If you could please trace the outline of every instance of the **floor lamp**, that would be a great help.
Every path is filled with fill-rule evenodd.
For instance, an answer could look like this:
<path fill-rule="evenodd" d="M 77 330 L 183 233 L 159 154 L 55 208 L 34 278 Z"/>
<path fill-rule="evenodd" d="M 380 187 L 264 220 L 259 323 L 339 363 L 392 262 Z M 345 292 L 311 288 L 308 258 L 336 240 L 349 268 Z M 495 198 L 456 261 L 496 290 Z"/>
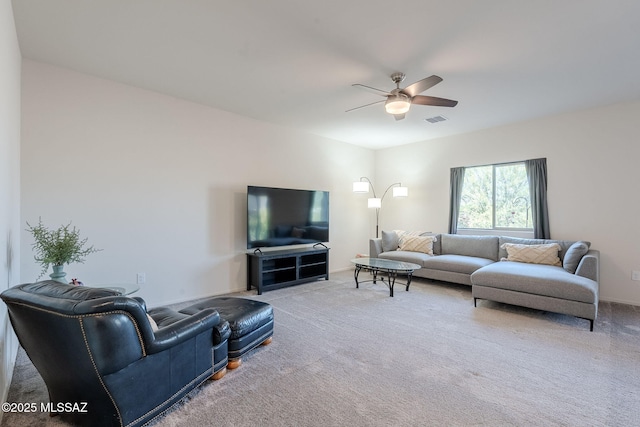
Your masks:
<path fill-rule="evenodd" d="M 376 238 L 379 238 L 379 213 L 382 206 L 382 202 L 390 189 L 393 189 L 392 192 L 393 197 L 408 197 L 408 187 L 403 187 L 400 182 L 392 184 L 386 189 L 381 198 L 378 198 L 373 185 L 369 178 L 365 177 L 361 177 L 359 181 L 353 183 L 353 193 L 368 193 L 372 191 L 373 197 L 368 199 L 368 208 L 376 208 Z"/>

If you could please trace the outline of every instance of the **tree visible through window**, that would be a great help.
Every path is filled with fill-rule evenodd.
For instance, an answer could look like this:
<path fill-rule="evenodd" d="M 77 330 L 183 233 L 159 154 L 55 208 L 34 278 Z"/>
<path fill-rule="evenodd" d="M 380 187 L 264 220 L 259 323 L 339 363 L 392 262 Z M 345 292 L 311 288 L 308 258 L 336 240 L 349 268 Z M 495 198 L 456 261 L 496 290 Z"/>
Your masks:
<path fill-rule="evenodd" d="M 464 180 L 458 222 L 458 229 L 503 229 L 532 230 L 531 206 L 527 176 L 524 163 L 515 163 L 465 168 Z"/>

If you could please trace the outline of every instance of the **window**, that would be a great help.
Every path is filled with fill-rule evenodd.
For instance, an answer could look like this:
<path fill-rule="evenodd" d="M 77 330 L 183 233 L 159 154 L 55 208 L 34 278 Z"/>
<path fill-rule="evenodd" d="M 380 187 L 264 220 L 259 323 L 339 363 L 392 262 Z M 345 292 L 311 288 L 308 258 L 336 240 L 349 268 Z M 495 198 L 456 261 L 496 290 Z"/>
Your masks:
<path fill-rule="evenodd" d="M 329 212 L 326 206 L 328 206 L 328 193 L 321 191 L 314 191 L 313 194 L 311 204 L 309 223 L 318 225 L 319 224 L 324 225 L 328 224 L 329 218 L 328 219 Z"/>
<path fill-rule="evenodd" d="M 524 162 L 465 168 L 457 227 L 460 229 L 487 229 L 532 230 L 531 205 L 527 175 Z"/>
<path fill-rule="evenodd" d="M 260 195 L 248 194 L 248 210 L 251 212 L 257 212 L 257 215 L 248 215 L 248 240 L 254 242 L 252 241 L 264 240 L 269 238 L 270 209 L 268 208 L 269 202 L 269 197 L 265 195 Z"/>

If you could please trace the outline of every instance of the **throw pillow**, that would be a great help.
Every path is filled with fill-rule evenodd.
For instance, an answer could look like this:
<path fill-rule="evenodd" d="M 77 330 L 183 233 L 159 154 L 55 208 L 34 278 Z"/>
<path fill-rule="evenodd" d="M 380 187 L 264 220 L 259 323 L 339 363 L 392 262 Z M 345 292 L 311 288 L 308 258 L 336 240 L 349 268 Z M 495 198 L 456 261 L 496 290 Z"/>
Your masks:
<path fill-rule="evenodd" d="M 389 231 L 384 231 L 383 229 L 381 238 L 382 242 L 382 251 L 384 252 L 395 251 L 399 249 L 401 239 L 406 236 L 425 236 L 430 232 L 416 231 L 395 230 Z M 436 241 L 434 236 L 434 242 Z"/>
<path fill-rule="evenodd" d="M 401 238 L 405 236 L 425 236 L 430 234 L 430 232 L 418 231 L 412 231 L 398 230 L 394 230 L 400 239 Z"/>
<path fill-rule="evenodd" d="M 399 244 L 399 239 L 398 235 L 396 231 L 386 231 L 382 230 L 382 251 L 384 252 L 397 251 Z"/>
<path fill-rule="evenodd" d="M 431 255 L 433 255 L 433 243 L 435 240 L 435 236 L 410 236 L 404 235 L 400 241 L 400 245 L 399 250 L 404 251 L 419 252 Z"/>
<path fill-rule="evenodd" d="M 531 244 L 533 245 L 504 243 L 501 247 L 507 251 L 507 258 L 501 260 L 538 264 L 544 264 L 558 266 L 562 266 L 558 254 L 561 247 L 558 243 L 542 244 Z"/>
<path fill-rule="evenodd" d="M 574 274 L 583 256 L 589 251 L 590 243 L 583 241 L 579 241 L 572 244 L 567 251 L 564 256 L 563 264 L 563 268 L 570 273 Z"/>

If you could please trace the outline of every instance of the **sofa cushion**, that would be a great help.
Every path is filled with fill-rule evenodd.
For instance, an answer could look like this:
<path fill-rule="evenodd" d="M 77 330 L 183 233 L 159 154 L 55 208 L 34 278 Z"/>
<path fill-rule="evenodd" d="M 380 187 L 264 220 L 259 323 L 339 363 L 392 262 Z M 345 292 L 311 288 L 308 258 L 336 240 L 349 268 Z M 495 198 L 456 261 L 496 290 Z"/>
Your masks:
<path fill-rule="evenodd" d="M 587 303 L 596 303 L 598 299 L 598 285 L 595 281 L 569 273 L 561 267 L 541 264 L 531 264 L 515 262 L 498 262 L 486 266 L 478 270 L 471 275 L 472 286 L 484 286 L 558 298 Z"/>
<path fill-rule="evenodd" d="M 494 261 L 490 259 L 462 255 L 448 254 L 435 256 L 425 259 L 423 263 L 423 268 L 466 274 L 471 274 L 477 270 L 490 264 L 494 263 Z"/>
<path fill-rule="evenodd" d="M 420 265 L 422 268 L 424 265 L 426 260 L 434 257 L 434 256 L 419 252 L 415 252 L 407 251 L 395 250 L 397 251 L 384 252 L 379 255 L 379 258 L 400 261 L 408 262 Z"/>
<path fill-rule="evenodd" d="M 398 250 L 405 251 L 420 252 L 428 254 L 433 256 L 433 243 L 436 237 L 432 236 L 403 236 L 400 240 L 400 244 Z"/>
<path fill-rule="evenodd" d="M 560 266 L 561 264 L 558 253 L 561 248 L 559 244 L 555 243 L 531 245 L 525 244 L 504 243 L 501 248 L 507 250 L 507 258 L 502 258 L 501 261 L 511 261 L 538 264 L 543 264 Z"/>
<path fill-rule="evenodd" d="M 461 235 L 443 234 L 441 237 L 441 254 L 452 254 L 483 258 L 498 261 L 498 236 L 473 236 Z"/>
<path fill-rule="evenodd" d="M 583 256 L 589 251 L 590 243 L 583 241 L 578 241 L 571 245 L 567 251 L 564 257 L 563 264 L 564 269 L 571 273 L 575 273 L 578 266 Z"/>

